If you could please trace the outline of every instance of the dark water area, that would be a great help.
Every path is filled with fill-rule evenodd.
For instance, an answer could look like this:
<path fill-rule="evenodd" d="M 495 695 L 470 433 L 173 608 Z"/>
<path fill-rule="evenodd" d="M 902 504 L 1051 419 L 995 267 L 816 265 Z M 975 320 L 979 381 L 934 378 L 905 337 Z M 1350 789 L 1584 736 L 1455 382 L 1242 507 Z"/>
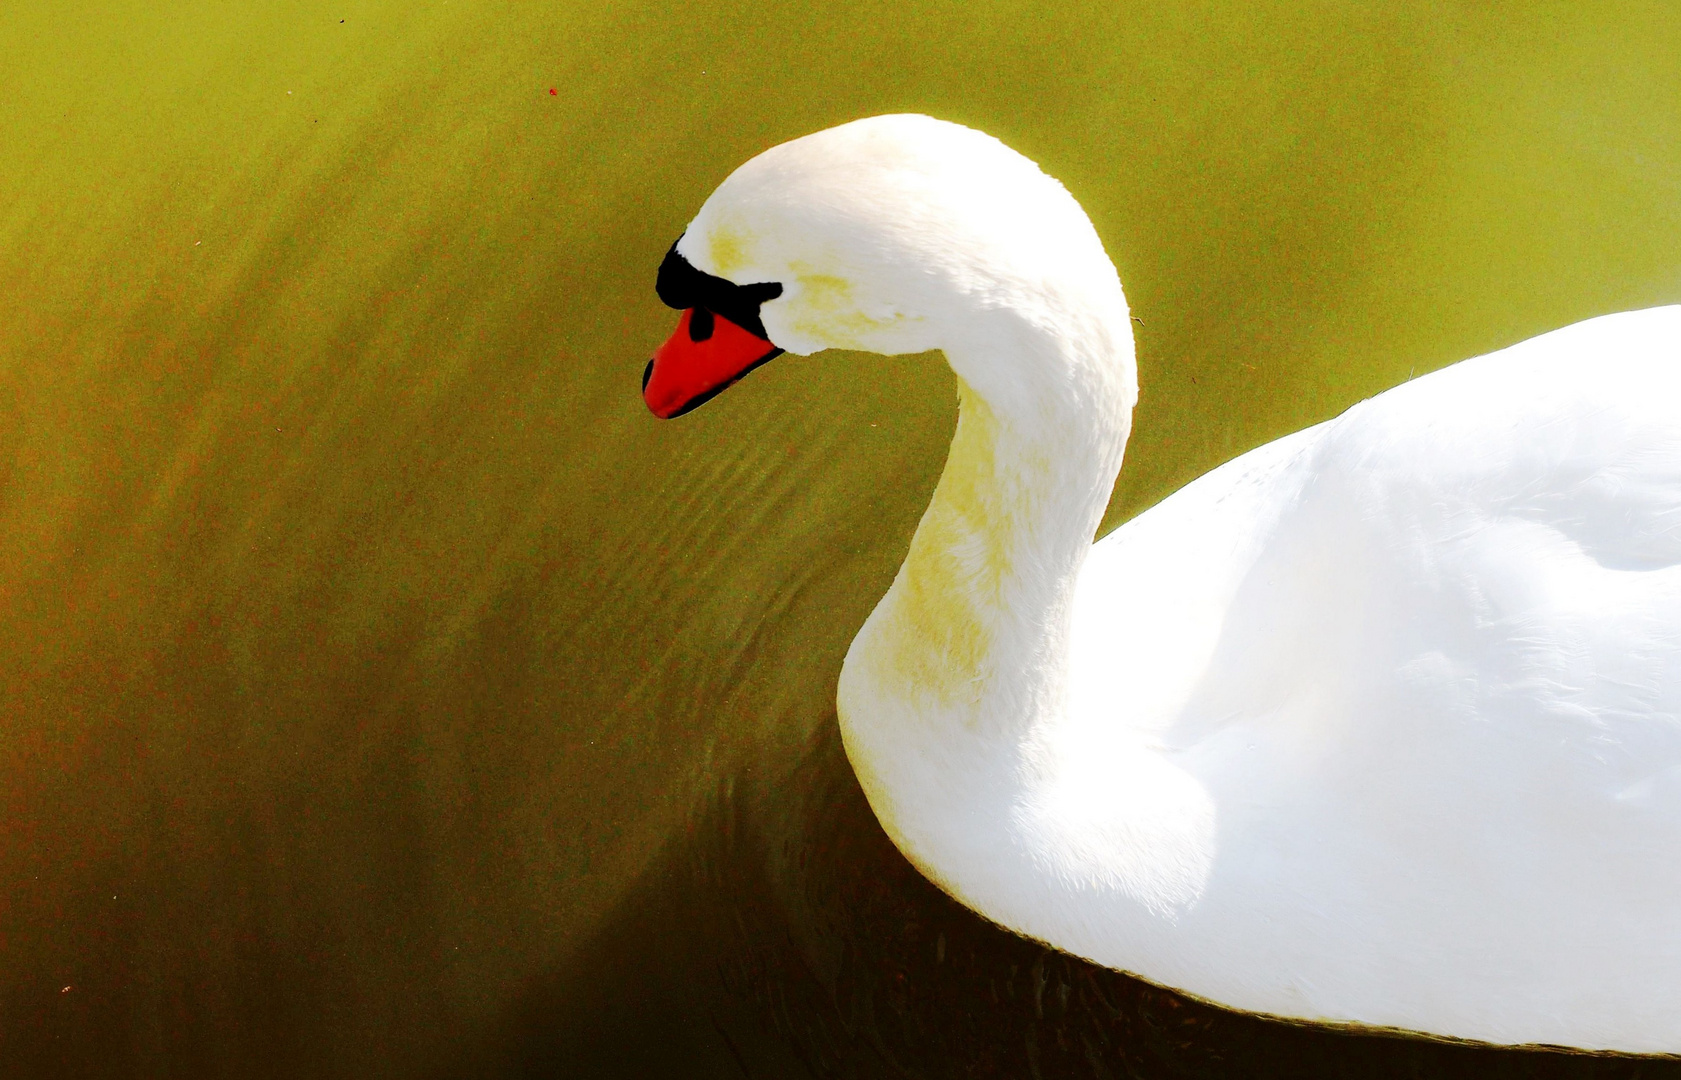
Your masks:
<path fill-rule="evenodd" d="M 1594 314 L 1681 300 L 1681 12 L 1672 3 L 568 4 L 466 0 L 144 4 L 97 1 L 0 7 L 0 14 L 0 533 L 0 1077 L 721 1077 L 1664 1076 L 1677 1066 L 1315 1031 L 1229 1014 L 1055 954 L 984 923 L 919 879 L 875 827 L 837 743 L 832 690 L 847 643 L 891 578 L 937 477 L 956 414 L 952 379 L 937 357 L 785 356 L 683 421 L 653 421 L 636 394 L 643 363 L 673 323 L 651 288 L 661 255 L 728 170 L 769 144 L 865 114 L 912 109 L 985 128 L 1040 162 L 1085 204 L 1121 271 L 1137 319 L 1143 400 L 1106 529 L 1228 458 L 1422 372 Z"/>

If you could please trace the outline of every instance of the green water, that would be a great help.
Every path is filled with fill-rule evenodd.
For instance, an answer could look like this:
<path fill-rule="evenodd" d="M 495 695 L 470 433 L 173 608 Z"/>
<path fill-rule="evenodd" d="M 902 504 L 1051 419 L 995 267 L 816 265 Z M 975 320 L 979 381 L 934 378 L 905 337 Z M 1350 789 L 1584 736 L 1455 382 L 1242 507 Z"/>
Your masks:
<path fill-rule="evenodd" d="M 914 109 L 985 128 L 1040 162 L 1085 204 L 1123 274 L 1138 322 L 1143 398 L 1110 525 L 1227 458 L 1416 374 L 1593 314 L 1681 299 L 1681 7 L 1654 3 L 487 3 L 20 1 L 0 7 L 0 1074 L 33 1077 L 1532 1075 L 1627 1073 L 1622 1065 L 1300 1032 L 1212 1011 L 1044 952 L 969 917 L 915 877 L 875 830 L 834 741 L 832 687 L 846 643 L 890 578 L 937 474 L 956 411 L 951 378 L 936 358 L 784 357 L 682 422 L 654 422 L 636 394 L 643 361 L 673 323 L 650 287 L 661 254 L 731 167 L 774 142 L 868 113 Z"/>

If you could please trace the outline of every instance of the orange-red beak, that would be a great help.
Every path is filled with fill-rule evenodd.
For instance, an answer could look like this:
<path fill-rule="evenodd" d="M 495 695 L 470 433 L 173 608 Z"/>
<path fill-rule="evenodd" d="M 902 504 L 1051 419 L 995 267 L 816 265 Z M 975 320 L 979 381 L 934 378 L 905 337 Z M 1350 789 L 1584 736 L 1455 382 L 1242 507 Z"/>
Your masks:
<path fill-rule="evenodd" d="M 650 411 L 662 418 L 674 418 L 701 406 L 755 368 L 779 355 L 783 351 L 766 339 L 703 307 L 684 310 L 674 334 L 656 351 L 644 372 L 643 397 Z"/>

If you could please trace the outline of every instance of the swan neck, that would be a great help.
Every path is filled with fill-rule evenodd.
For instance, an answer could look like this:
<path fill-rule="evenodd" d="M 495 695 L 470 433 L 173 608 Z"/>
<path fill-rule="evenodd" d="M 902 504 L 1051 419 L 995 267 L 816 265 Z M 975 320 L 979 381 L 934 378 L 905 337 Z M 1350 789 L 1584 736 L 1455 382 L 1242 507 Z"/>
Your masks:
<path fill-rule="evenodd" d="M 1058 393 L 1013 392 L 1000 401 L 986 396 L 961 374 L 973 357 L 951 357 L 959 376 L 959 419 L 947 463 L 895 582 L 855 642 L 843 676 L 842 709 L 848 711 L 848 674 L 868 685 L 853 704 L 873 714 L 867 723 L 957 719 L 970 729 L 1023 730 L 1060 705 L 1074 586 L 1118 473 L 1130 415 L 1124 379 Z M 1066 384 L 1072 364 L 1059 363 Z"/>

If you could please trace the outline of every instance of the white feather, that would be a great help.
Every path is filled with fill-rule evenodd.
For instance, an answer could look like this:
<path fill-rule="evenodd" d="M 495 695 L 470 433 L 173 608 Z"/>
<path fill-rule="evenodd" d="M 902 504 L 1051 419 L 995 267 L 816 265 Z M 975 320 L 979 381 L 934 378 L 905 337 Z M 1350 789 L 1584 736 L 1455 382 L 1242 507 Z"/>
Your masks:
<path fill-rule="evenodd" d="M 1090 542 L 1118 470 L 1136 390 L 1129 317 L 1112 265 L 1075 200 L 1031 163 L 985 135 L 920 116 L 864 120 L 777 147 L 741 167 L 707 203 L 681 245 L 695 265 L 737 281 L 782 281 L 786 292 L 762 311 L 773 341 L 797 353 L 838 346 L 899 353 L 943 348 L 962 385 L 963 409 L 948 466 L 898 577 L 851 646 L 837 696 L 847 750 L 884 828 L 928 877 L 989 918 L 1076 954 L 1238 1009 L 1316 1021 L 1364 1023 L 1501 1043 L 1681 1053 L 1681 308 L 1597 318 L 1416 380 L 1214 470 L 1094 546 Z"/>

